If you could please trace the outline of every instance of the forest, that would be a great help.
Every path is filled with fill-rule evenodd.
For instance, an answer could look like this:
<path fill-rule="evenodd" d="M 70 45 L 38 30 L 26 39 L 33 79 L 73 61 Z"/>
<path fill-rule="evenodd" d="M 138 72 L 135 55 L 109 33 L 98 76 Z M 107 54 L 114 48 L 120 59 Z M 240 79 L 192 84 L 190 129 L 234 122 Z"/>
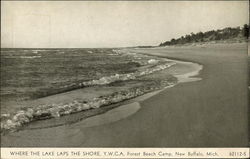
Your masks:
<path fill-rule="evenodd" d="M 248 39 L 249 35 L 249 26 L 250 25 L 246 24 L 242 26 L 244 27 L 234 27 L 236 28 L 228 27 L 223 29 L 213 30 L 205 32 L 192 33 L 181 37 L 176 39 L 174 38 L 169 41 L 164 42 L 159 45 L 160 46 L 166 46 L 179 44 L 183 44 L 199 42 L 221 41 L 225 40 L 234 39 Z"/>

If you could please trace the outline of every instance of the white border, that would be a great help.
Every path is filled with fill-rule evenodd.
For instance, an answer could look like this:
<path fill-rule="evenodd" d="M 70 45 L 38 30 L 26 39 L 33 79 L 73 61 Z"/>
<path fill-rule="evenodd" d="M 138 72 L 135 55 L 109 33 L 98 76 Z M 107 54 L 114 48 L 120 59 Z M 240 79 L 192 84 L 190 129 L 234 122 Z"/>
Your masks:
<path fill-rule="evenodd" d="M 155 158 L 153 159 L 160 158 L 238 158 L 236 159 L 245 158 L 249 158 L 249 148 L 1 148 L 1 159 L 52 159 L 50 158 L 57 159 L 80 159 L 89 158 L 93 159 L 106 158 L 120 158 L 118 159 L 125 158 Z"/>

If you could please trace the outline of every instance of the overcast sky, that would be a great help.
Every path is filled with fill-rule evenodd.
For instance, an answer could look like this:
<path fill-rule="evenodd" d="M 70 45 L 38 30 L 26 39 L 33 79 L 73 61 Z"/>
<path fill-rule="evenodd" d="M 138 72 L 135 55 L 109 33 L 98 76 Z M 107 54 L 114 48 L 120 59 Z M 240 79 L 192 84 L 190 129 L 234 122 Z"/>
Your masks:
<path fill-rule="evenodd" d="M 241 26 L 248 22 L 248 1 L 222 1 L 218 2 L 208 1 L 191 2 L 163 1 L 150 1 L 152 2 L 143 1 L 130 2 L 120 1 L 116 2 L 112 1 L 101 2 L 103 1 L 87 2 L 68 2 L 64 1 L 42 2 L 35 1 L 31 2 L 17 2 L 1 1 L 1 47 L 8 47 L 44 48 L 53 47 L 75 47 L 79 48 L 94 47 L 115 47 L 145 45 L 157 45 L 162 42 L 193 32 L 206 31 L 213 29 L 218 29 L 226 27 L 232 27 Z"/>

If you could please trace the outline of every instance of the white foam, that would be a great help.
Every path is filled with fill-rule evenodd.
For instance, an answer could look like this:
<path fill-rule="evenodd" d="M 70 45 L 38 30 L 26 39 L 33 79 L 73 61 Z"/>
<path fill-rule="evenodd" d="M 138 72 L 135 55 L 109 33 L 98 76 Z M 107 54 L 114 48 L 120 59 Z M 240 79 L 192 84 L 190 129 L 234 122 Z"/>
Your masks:
<path fill-rule="evenodd" d="M 153 59 L 148 60 L 148 63 L 151 64 L 155 64 L 159 62 L 160 61 Z"/>
<path fill-rule="evenodd" d="M 193 77 L 199 75 L 200 72 L 203 68 L 203 66 L 199 64 L 191 62 L 187 62 L 174 60 L 170 60 L 172 61 L 176 63 L 176 64 L 180 63 L 181 64 L 191 65 L 193 66 L 193 70 L 191 72 L 181 73 L 175 73 L 171 74 L 173 75 L 178 79 L 178 83 L 192 82 L 202 80 L 202 78 L 198 77 Z"/>
<path fill-rule="evenodd" d="M 20 56 L 20 58 L 32 59 L 35 58 L 40 58 L 42 56 Z"/>
<path fill-rule="evenodd" d="M 198 75 L 201 70 L 202 70 L 202 66 L 200 65 L 196 68 L 198 69 L 191 72 L 180 75 L 175 75 L 175 77 L 177 77 L 179 82 L 181 83 L 188 82 L 198 81 L 202 79 L 203 78 L 193 77 L 194 76 Z"/>
<path fill-rule="evenodd" d="M 80 83 L 79 85 L 85 86 L 100 85 L 104 85 L 117 81 L 124 81 L 128 80 L 135 79 L 138 77 L 145 75 L 151 74 L 155 72 L 163 70 L 170 67 L 176 63 L 167 63 L 165 64 L 157 65 L 154 67 L 144 69 L 146 70 L 137 71 L 133 73 L 123 74 L 117 74 L 109 76 L 106 76 L 101 78 L 97 80 L 94 80 Z"/>
<path fill-rule="evenodd" d="M 41 105 L 32 109 L 30 109 L 19 111 L 15 114 L 11 116 L 2 115 L 10 118 L 2 122 L 1 123 L 1 129 L 15 129 L 25 124 L 37 119 L 45 117 L 49 118 L 54 117 L 60 117 L 60 116 L 74 113 L 93 108 L 98 108 L 104 105 L 108 105 L 114 103 L 120 102 L 126 99 L 129 99 L 140 96 L 151 91 L 157 90 L 153 88 L 149 90 L 143 90 L 143 88 L 134 88 L 133 90 L 129 90 L 125 92 L 117 92 L 114 94 L 110 95 L 100 98 L 95 98 L 83 103 L 76 101 L 70 103 L 64 104 Z M 111 76 L 103 77 L 97 80 L 94 80 L 81 83 L 79 85 L 85 86 L 98 85 L 103 85 L 111 83 L 117 81 L 124 81 L 134 79 L 141 76 L 150 74 L 159 71 L 163 70 L 177 63 L 181 63 L 181 61 L 169 60 L 165 60 L 169 62 L 140 70 L 133 73 L 123 74 L 116 74 Z M 197 75 L 202 68 L 203 67 L 197 64 L 197 69 L 191 72 L 184 74 L 175 74 L 174 76 L 178 78 L 179 82 L 188 82 L 200 79 L 201 78 L 190 78 L 193 76 Z M 170 85 L 167 87 L 172 87 L 175 85 L 167 83 Z M 169 61 L 173 61 L 170 64 Z M 188 63 L 187 61 L 183 63 Z M 193 64 L 195 63 L 190 63 Z"/>

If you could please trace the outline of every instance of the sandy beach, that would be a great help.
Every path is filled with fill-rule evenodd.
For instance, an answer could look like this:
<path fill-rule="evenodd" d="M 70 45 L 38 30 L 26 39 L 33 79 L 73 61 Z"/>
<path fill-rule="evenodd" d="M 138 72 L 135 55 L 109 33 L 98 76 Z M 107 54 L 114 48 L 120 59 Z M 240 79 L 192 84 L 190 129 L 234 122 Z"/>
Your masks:
<path fill-rule="evenodd" d="M 248 125 L 247 121 L 248 103 L 248 88 L 246 43 L 235 43 L 231 44 L 209 44 L 193 46 L 162 47 L 151 49 L 129 49 L 133 52 L 145 54 L 201 64 L 203 68 L 196 77 L 194 81 L 180 83 L 173 87 L 156 92 L 131 100 L 133 102 L 125 103 L 119 107 L 114 106 L 103 111 L 104 113 L 96 116 L 90 115 L 86 119 L 70 124 L 60 126 L 41 129 L 28 129 L 1 136 L 1 145 L 4 147 L 96 147 L 243 147 L 248 145 Z M 185 65 L 180 63 L 169 68 L 169 72 L 178 73 L 189 72 L 192 66 Z M 69 99 L 73 97 L 79 97 L 78 92 L 84 90 L 78 90 L 73 92 L 64 94 Z M 75 116 L 67 117 L 62 120 L 74 120 L 71 118 L 81 118 L 81 113 Z M 61 98 L 67 100 L 59 96 L 50 97 L 52 102 Z M 197 71 L 191 73 L 185 76 L 191 76 L 197 74 Z M 183 76 L 179 76 L 179 80 L 186 78 Z M 59 119 L 54 119 L 57 123 Z M 90 110 L 94 113 L 95 110 Z"/>

